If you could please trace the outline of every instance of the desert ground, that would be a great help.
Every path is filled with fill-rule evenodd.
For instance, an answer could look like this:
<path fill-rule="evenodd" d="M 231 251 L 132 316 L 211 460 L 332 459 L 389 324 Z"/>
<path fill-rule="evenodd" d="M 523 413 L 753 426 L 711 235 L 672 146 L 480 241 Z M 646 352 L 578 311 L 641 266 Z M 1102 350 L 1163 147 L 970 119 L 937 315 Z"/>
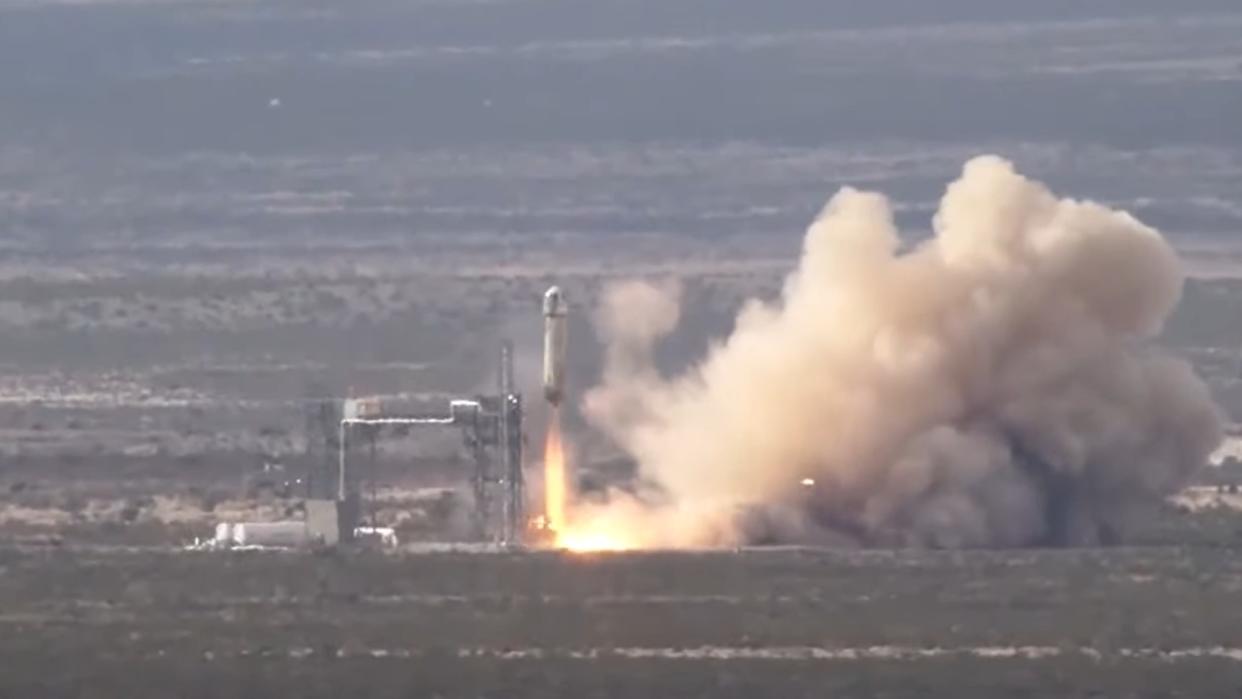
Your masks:
<path fill-rule="evenodd" d="M 398 0 L 339 3 L 275 0 L 0 0 L 0 697 L 816 697 L 1234 697 L 1242 678 L 1242 268 L 1242 17 L 1234 0 L 1064 2 L 777 0 Z M 745 300 L 779 298 L 807 227 L 830 195 L 847 185 L 887 194 L 904 250 L 928 240 L 945 186 L 978 154 L 999 154 L 1057 193 L 1126 211 L 1165 234 L 1189 275 L 1180 304 L 1154 343 L 1196 368 L 1219 405 L 1231 438 L 1183 491 L 1141 517 L 1119 547 L 951 551 L 787 548 L 633 553 L 481 552 L 467 543 L 469 461 L 458 433 L 393 434 L 379 443 L 365 520 L 397 531 L 398 548 L 297 551 L 188 551 L 220 522 L 298 518 L 332 454 L 322 407 L 374 394 L 429 407 L 495 390 L 499 343 L 513 341 L 531 474 L 537 473 L 548 408 L 540 399 L 540 295 L 557 283 L 572 303 L 565 426 L 582 491 L 631 476 L 635 466 L 584 420 L 579 399 L 601 377 L 602 345 L 593 315 L 611 282 L 637 278 L 681 284 L 682 322 L 656 353 L 657 369 L 670 374 L 693 363 L 732 328 Z"/>
<path fill-rule="evenodd" d="M 4 693 L 14 696 L 433 696 L 866 696 L 1034 696 L 1229 697 L 1242 677 L 1236 636 L 1240 559 L 1231 548 L 1171 546 L 1095 551 L 985 552 L 834 552 L 797 549 L 735 552 L 603 554 L 359 553 L 180 553 L 133 549 L 3 549 Z"/>
<path fill-rule="evenodd" d="M 15 696 L 512 696 L 928 696 L 1227 696 L 1242 678 L 1237 618 L 1242 524 L 1230 468 L 1205 470 L 1196 488 L 1168 502 L 1120 548 L 965 552 L 790 549 L 592 554 L 442 550 L 424 542 L 460 539 L 468 468 L 455 434 L 385 441 L 372 518 L 399 531 L 400 549 L 308 552 L 180 550 L 219 522 L 300 517 L 301 486 L 255 488 L 248 476 L 277 461 L 292 480 L 315 460 L 306 408 L 326 396 L 384 391 L 431 403 L 488 389 L 494 380 L 494 348 L 502 336 L 517 342 L 519 372 L 529 395 L 537 397 L 538 293 L 554 280 L 587 310 L 609 278 L 676 275 L 687 288 L 686 331 L 663 359 L 670 368 L 684 364 L 723 330 L 740 297 L 775 294 L 791 255 L 756 259 L 745 250 L 770 243 L 738 239 L 735 249 L 689 244 L 670 264 L 662 247 L 625 246 L 604 270 L 567 242 L 555 245 L 560 265 L 524 259 L 487 269 L 490 252 L 450 248 L 334 252 L 329 263 L 301 251 L 237 254 L 232 263 L 150 263 L 117 279 L 80 277 L 103 262 L 91 259 L 7 281 L 33 301 L 10 305 L 9 323 L 28 323 L 23 357 L 7 369 L 0 561 L 3 637 L 0 693 Z M 1225 316 L 1242 310 L 1242 287 L 1227 279 L 1194 280 L 1162 343 L 1196 363 L 1228 408 L 1237 394 L 1230 325 L 1194 323 L 1200 303 Z M 616 469 L 616 453 L 571 418 L 584 481 Z M 597 371 L 598 344 L 585 310 L 576 318 L 574 375 L 581 386 Z M 536 400 L 527 428 L 536 443 L 543 425 Z M 98 351 L 69 353 L 75 337 Z M 97 307 L 99 316 L 80 321 L 80 309 Z"/>
<path fill-rule="evenodd" d="M 677 333 L 660 347 L 659 363 L 671 373 L 701 357 L 713 339 L 727 333 L 744 298 L 775 298 L 799 248 L 795 235 L 780 239 L 741 236 L 709 241 L 629 236 L 601 263 L 596 242 L 564 236 L 531 242 L 497 265 L 493 248 L 476 241 L 378 245 L 353 251 L 320 246 L 243 250 L 134 252 L 121 264 L 113 252 L 83 253 L 67 263 L 13 252 L 4 288 L 5 361 L 0 369 L 0 421 L 5 437 L 0 528 L 17 539 L 176 545 L 204 535 L 220 519 L 273 519 L 299 512 L 311 470 L 336 457 L 314 410 L 346 396 L 381 395 L 437 410 L 451 397 L 494 392 L 499 343 L 513 341 L 518 386 L 527 397 L 526 452 L 536 479 L 547 407 L 540 398 L 541 292 L 555 282 L 573 299 L 569 382 L 577 395 L 599 378 L 602 349 L 592 321 L 602 290 L 619 279 L 677 279 L 685 308 Z M 376 524 L 395 527 L 409 541 L 452 539 L 443 526 L 460 514 L 470 467 L 455 431 L 428 431 L 380 439 L 374 483 Z M 1203 276 L 1190 279 L 1181 304 L 1159 341 L 1207 378 L 1224 412 L 1242 415 L 1241 347 L 1242 284 L 1229 277 Z M 566 417 L 585 486 L 628 472 L 614 447 L 586 426 L 571 399 Z M 1231 468 L 1205 470 L 1198 480 L 1205 485 L 1226 485 L 1234 480 Z M 1191 248 L 1184 255 L 1192 270 L 1199 253 Z M 1219 264 L 1228 254 L 1215 251 L 1209 257 Z"/>

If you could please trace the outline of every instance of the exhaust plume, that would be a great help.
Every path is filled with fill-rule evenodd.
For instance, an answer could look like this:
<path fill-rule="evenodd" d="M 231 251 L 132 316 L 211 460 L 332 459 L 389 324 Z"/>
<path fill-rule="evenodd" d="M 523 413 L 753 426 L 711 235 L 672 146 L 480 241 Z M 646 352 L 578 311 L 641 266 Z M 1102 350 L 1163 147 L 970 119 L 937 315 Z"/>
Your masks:
<path fill-rule="evenodd" d="M 1147 346 L 1179 299 L 1183 280 L 1176 254 L 1157 232 L 1127 214 L 1092 202 L 1056 198 L 1048 189 L 1017 174 L 1010 162 L 991 156 L 972 159 L 944 194 L 929 241 L 903 253 L 889 203 L 882 195 L 845 188 L 831 199 L 807 232 L 800 261 L 777 302 L 750 301 L 739 312 L 734 331 L 685 375 L 664 379 L 652 365 L 652 349 L 678 322 L 676 287 L 633 282 L 610 289 L 597 322 L 609 351 L 603 381 L 585 396 L 585 415 L 637 460 L 640 476 L 639 495 L 615 493 L 607 504 L 576 508 L 576 527 L 625 532 L 637 545 L 678 547 L 768 542 L 940 547 L 1072 545 L 1108 542 L 1123 534 L 1133 514 L 1183 485 L 1221 440 L 1221 420 L 1206 387 L 1186 364 Z"/>
<path fill-rule="evenodd" d="M 566 464 L 561 433 L 561 421 L 559 409 L 554 408 L 550 418 L 545 439 L 544 460 L 544 497 L 545 507 L 544 522 L 546 527 L 553 531 L 563 531 L 566 525 L 566 506 L 568 498 L 566 472 Z"/>

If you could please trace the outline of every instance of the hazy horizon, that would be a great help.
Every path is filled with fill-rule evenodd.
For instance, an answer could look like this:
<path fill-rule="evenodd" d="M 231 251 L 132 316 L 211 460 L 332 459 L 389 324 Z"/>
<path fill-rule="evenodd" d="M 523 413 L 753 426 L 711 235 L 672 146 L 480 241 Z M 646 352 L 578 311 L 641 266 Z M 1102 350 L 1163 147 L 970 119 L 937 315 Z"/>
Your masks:
<path fill-rule="evenodd" d="M 401 238 L 434 234 L 551 232 L 693 234 L 796 234 L 823 199 L 842 184 L 876 187 L 895 197 L 911 228 L 924 225 L 942 186 L 968 156 L 999 152 L 1060 190 L 1127 208 L 1177 237 L 1233 237 L 1242 221 L 1242 128 L 1242 9 L 1223 1 L 998 3 L 962 0 L 934 4 L 892 1 L 866 4 L 789 0 L 742 6 L 722 0 L 526 1 L 401 3 L 183 2 L 0 2 L 0 212 L 4 247 L 180 241 L 211 245 L 237 239 Z"/>

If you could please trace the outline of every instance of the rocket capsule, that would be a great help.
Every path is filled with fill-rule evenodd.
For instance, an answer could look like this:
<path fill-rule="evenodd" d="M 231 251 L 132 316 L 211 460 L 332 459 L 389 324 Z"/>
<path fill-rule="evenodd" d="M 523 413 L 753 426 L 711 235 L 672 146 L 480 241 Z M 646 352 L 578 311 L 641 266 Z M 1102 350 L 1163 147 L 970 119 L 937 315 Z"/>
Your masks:
<path fill-rule="evenodd" d="M 554 405 L 558 405 L 564 396 L 564 382 L 567 340 L 567 304 L 559 287 L 553 286 L 546 291 L 543 299 L 544 331 L 544 350 L 543 381 L 545 398 Z"/>
<path fill-rule="evenodd" d="M 567 310 L 565 306 L 564 297 L 558 286 L 552 286 L 545 292 L 543 300 L 543 312 L 545 316 L 565 315 Z"/>

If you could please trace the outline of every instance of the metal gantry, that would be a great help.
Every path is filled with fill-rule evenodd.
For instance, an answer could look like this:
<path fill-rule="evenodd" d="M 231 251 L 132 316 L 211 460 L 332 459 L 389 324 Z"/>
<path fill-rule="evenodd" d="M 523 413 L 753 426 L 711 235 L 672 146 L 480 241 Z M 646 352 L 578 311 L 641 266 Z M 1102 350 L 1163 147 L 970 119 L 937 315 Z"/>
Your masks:
<path fill-rule="evenodd" d="M 475 529 L 479 540 L 505 545 L 520 545 L 524 526 L 524 498 L 522 416 L 522 397 L 514 390 L 512 371 L 512 347 L 507 341 L 501 346 L 498 395 L 450 401 L 448 415 L 385 415 L 378 411 L 359 411 L 355 402 L 344 413 L 339 423 L 337 501 L 348 503 L 359 495 L 349 469 L 349 437 L 354 426 L 371 426 L 377 430 L 387 426 L 431 427 L 456 427 L 462 430 L 465 447 L 470 452 L 474 468 L 471 480 L 475 510 Z"/>
<path fill-rule="evenodd" d="M 499 386 L 500 408 L 498 441 L 502 456 L 503 475 L 502 484 L 504 503 L 502 510 L 503 532 L 502 537 L 505 543 L 520 543 L 525 527 L 525 506 L 523 457 L 522 406 L 521 396 L 514 388 L 513 373 L 512 344 L 506 340 L 501 347 Z"/>

